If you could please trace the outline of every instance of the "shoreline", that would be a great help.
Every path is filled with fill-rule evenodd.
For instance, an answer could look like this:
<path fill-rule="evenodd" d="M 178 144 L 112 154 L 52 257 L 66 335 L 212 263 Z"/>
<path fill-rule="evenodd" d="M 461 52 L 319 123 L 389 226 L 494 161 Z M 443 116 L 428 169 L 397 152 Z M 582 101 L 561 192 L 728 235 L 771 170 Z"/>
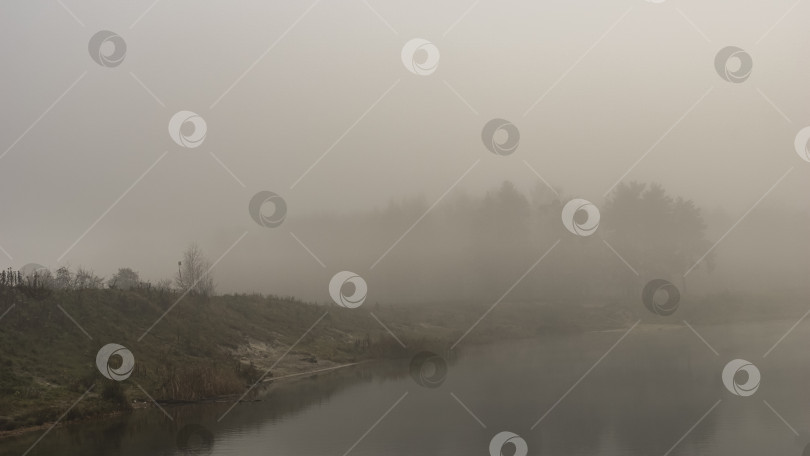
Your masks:
<path fill-rule="evenodd" d="M 0 440 L 30 433 L 40 430 L 53 429 L 67 425 L 83 422 L 100 420 L 133 412 L 139 410 L 154 408 L 158 406 L 180 406 L 219 402 L 229 402 L 225 399 L 240 397 L 240 394 L 235 394 L 205 398 L 193 401 L 161 401 L 157 400 L 153 402 L 143 401 L 134 403 L 131 410 L 106 413 L 75 420 L 65 421 L 48 422 L 38 425 L 21 427 L 10 430 L 0 431 Z M 262 379 L 257 385 L 268 386 L 277 380 L 294 381 L 308 377 L 306 376 L 316 375 L 368 363 L 380 361 L 380 359 L 369 359 L 315 370 Z M 261 401 L 260 398 L 255 400 L 241 400 L 238 402 L 254 402 Z"/>
<path fill-rule="evenodd" d="M 368 360 L 359 361 L 351 363 L 343 364 L 315 370 L 285 375 L 278 377 L 264 378 L 258 383 L 270 383 L 279 380 L 287 379 L 300 376 L 311 375 L 324 372 L 333 371 L 339 369 L 368 363 L 372 362 L 379 361 L 379 359 L 370 359 Z"/>
<path fill-rule="evenodd" d="M 144 400 L 130 403 L 132 410 L 99 414 L 69 421 L 47 422 L 39 425 L 22 427 L 9 430 L 0 431 L 0 440 L 18 436 L 40 430 L 60 427 L 64 425 L 104 419 L 108 417 L 117 416 L 139 410 L 161 406 L 178 406 L 220 402 L 230 402 L 227 400 L 239 397 L 238 393 L 204 398 L 192 401 L 176 401 Z M 346 368 L 374 362 L 389 360 L 392 358 L 372 358 L 353 362 L 333 365 L 328 367 L 307 371 L 290 373 L 275 377 L 263 378 L 255 384 L 262 386 L 270 386 L 274 381 L 292 382 Z M 652 322 L 639 322 L 637 330 L 652 331 L 690 329 L 685 324 L 672 322 L 668 323 Z M 610 328 L 573 331 L 580 334 L 588 334 L 622 332 L 627 330 L 627 326 L 619 328 Z M 710 322 L 704 324 L 710 326 L 722 326 L 731 323 L 724 322 Z M 767 321 L 774 322 L 783 321 L 787 322 L 792 320 L 782 318 L 775 318 Z M 241 400 L 238 402 L 258 402 L 262 399 Z M 511 340 L 533 339 L 536 337 L 523 338 L 519 337 Z M 490 345 L 492 341 L 475 344 L 477 345 Z M 332 363 L 332 361 L 323 358 L 323 362 Z M 730 322 L 738 324 L 747 322 Z"/>

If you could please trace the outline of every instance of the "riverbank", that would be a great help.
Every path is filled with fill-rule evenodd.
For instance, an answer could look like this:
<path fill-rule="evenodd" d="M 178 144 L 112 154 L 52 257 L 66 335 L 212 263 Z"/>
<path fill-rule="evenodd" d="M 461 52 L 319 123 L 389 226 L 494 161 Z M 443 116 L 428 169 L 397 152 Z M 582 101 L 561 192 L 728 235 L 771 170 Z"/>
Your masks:
<path fill-rule="evenodd" d="M 577 303 L 503 302 L 490 314 L 491 302 L 426 304 L 403 306 L 376 305 L 355 309 L 301 302 L 293 299 L 258 295 L 186 296 L 179 302 L 177 293 L 151 290 L 63 290 L 36 297 L 6 289 L 0 291 L 0 312 L 8 311 L 0 325 L 0 436 L 19 429 L 41 429 L 56 421 L 67 422 L 121 413 L 153 403 L 193 403 L 214 398 L 237 398 L 258 381 L 293 380 L 371 360 L 408 359 L 423 349 L 442 354 L 463 339 L 463 346 L 563 333 L 625 329 L 638 320 L 666 329 L 684 319 L 695 325 L 750 318 L 780 317 L 769 308 L 742 306 L 728 299 L 683 300 L 677 319 L 652 315 L 636 302 Z M 107 379 L 95 363 L 100 347 L 110 343 L 120 344 L 132 353 L 136 365 L 124 382 Z M 781 316 L 803 313 L 806 309 L 797 305 L 782 307 Z M 108 366 L 117 367 L 115 356 Z"/>
<path fill-rule="evenodd" d="M 131 412 L 129 411 L 120 411 L 107 414 L 92 416 L 67 422 L 48 422 L 33 426 L 21 427 L 10 430 L 0 431 L 0 440 L 6 438 L 22 435 L 31 432 L 41 431 L 83 421 L 88 422 L 109 418 Z M 329 367 L 261 379 L 260 384 L 265 385 L 278 382 L 292 382 L 311 378 L 316 376 L 333 372 L 338 370 L 376 361 L 367 359 L 366 361 L 337 365 Z M 149 399 L 143 400 L 133 399 L 132 410 L 155 408 L 159 406 L 179 406 L 212 402 L 232 402 L 239 399 L 240 395 L 234 393 L 233 395 L 221 396 L 185 402 L 153 402 Z"/>
<path fill-rule="evenodd" d="M 0 432 L 37 428 L 59 420 L 64 422 L 128 411 L 150 402 L 180 403 L 241 394 L 260 379 L 291 378 L 315 370 L 324 370 L 372 359 L 406 358 L 421 349 L 433 349 L 446 345 L 450 331 L 445 327 L 424 325 L 393 310 L 378 305 L 375 309 L 376 318 L 386 321 L 387 330 L 365 309 L 347 309 L 261 295 L 186 296 L 176 305 L 179 294 L 152 290 L 118 290 L 106 289 L 58 291 L 34 297 L 14 289 L 0 289 L 0 312 L 7 312 L 0 326 Z M 135 367 L 116 382 L 107 370 L 117 368 L 121 361 L 114 355 L 103 370 L 97 366 L 96 357 L 103 345 L 118 344 L 131 353 Z M 399 341 L 393 338 L 389 329 L 398 335 Z"/>

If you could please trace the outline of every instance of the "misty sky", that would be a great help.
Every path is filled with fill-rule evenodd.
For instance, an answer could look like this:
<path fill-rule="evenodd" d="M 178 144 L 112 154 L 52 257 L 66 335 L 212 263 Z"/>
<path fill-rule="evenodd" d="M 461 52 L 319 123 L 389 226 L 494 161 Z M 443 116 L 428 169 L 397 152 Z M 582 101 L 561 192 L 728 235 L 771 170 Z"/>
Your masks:
<path fill-rule="evenodd" d="M 0 254 L 0 267 L 19 267 L 27 263 L 85 265 L 108 277 L 119 266 L 130 266 L 152 281 L 172 275 L 184 246 L 196 240 L 214 261 L 247 230 L 247 234 L 215 269 L 221 291 L 259 291 L 292 294 L 305 289 L 303 276 L 324 280 L 346 267 L 366 268 L 386 247 L 349 264 L 332 254 L 323 269 L 289 234 L 296 217 L 327 212 L 342 214 L 385 206 L 391 200 L 422 194 L 431 204 L 478 161 L 451 193 L 481 193 L 509 179 L 526 192 L 539 182 L 525 161 L 564 194 L 601 202 L 604 194 L 652 145 L 656 145 L 624 179 L 661 182 L 670 193 L 693 199 L 707 211 L 723 208 L 734 222 L 792 167 L 796 168 L 760 203 L 807 211 L 810 166 L 793 151 L 796 132 L 810 124 L 809 3 L 790 0 L 743 2 L 733 0 L 648 2 L 643 0 L 599 1 L 413 1 L 331 0 L 300 2 L 167 0 L 138 2 L 62 0 L 67 10 L 56 2 L 6 1 L 0 20 L 2 72 L 0 146 L 0 244 L 14 259 Z M 288 222 L 273 230 L 257 226 L 248 214 L 248 200 L 261 189 L 283 195 L 289 210 Z M 442 53 L 437 72 L 425 77 L 409 73 L 400 60 L 401 47 L 412 38 L 430 39 Z M 520 148 L 510 156 L 495 156 L 480 142 L 482 125 L 496 116 L 513 122 L 520 130 Z M 204 117 L 209 131 L 199 148 L 184 149 L 173 142 L 166 129 L 172 114 L 185 109 Z M 715 72 L 714 54 L 730 44 L 744 49 L 753 57 L 753 75 L 741 85 L 726 82 Z M 97 65 L 88 54 L 88 40 L 101 29 L 116 32 L 127 42 L 126 59 L 114 69 Z M 66 255 L 68 249 L 146 170 L 155 165 Z M 316 245 L 330 242 L 328 225 L 317 239 L 302 239 L 317 254 Z M 64 97 L 15 144 L 19 137 L 64 93 Z M 302 178 L 303 173 L 334 144 L 328 154 Z M 392 243 L 410 224 L 390 232 Z"/>

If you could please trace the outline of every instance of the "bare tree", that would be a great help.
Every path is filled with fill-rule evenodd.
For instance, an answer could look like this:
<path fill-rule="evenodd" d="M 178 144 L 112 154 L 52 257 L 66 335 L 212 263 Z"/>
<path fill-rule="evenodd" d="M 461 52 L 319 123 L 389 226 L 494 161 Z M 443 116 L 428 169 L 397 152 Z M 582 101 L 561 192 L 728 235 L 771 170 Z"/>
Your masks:
<path fill-rule="evenodd" d="M 73 280 L 73 288 L 80 289 L 90 288 L 94 289 L 102 287 L 104 280 L 103 278 L 98 276 L 91 270 L 80 266 L 75 273 Z"/>
<path fill-rule="evenodd" d="M 46 268 L 41 268 L 26 274 L 21 274 L 25 279 L 25 283 L 30 287 L 35 287 L 53 289 L 55 280 L 51 271 Z"/>
<path fill-rule="evenodd" d="M 168 292 L 172 291 L 174 281 L 170 278 L 166 278 L 164 279 L 160 279 L 155 285 L 155 289 L 162 292 Z"/>
<path fill-rule="evenodd" d="M 215 287 L 213 278 L 209 272 L 211 265 L 200 248 L 196 243 L 192 243 L 186 250 L 183 256 L 183 260 L 178 264 L 179 268 L 175 279 L 178 287 L 182 291 L 190 290 L 192 292 L 206 296 L 214 293 Z"/>

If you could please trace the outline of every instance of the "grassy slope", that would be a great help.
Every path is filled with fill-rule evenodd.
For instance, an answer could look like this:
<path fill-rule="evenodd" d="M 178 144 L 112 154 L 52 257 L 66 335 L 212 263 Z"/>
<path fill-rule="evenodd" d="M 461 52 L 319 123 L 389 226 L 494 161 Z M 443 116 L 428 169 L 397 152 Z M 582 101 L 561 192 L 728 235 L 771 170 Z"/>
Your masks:
<path fill-rule="evenodd" d="M 378 308 L 374 310 L 409 348 L 404 350 L 371 316 L 368 309 L 347 309 L 303 303 L 294 300 L 243 295 L 207 298 L 186 296 L 139 343 L 138 338 L 178 299 L 177 294 L 143 290 L 97 290 L 55 291 L 48 296 L 30 297 L 18 289 L 0 289 L 0 313 L 14 306 L 0 322 L 0 431 L 54 421 L 92 385 L 92 391 L 66 416 L 67 420 L 130 409 L 133 399 L 147 400 L 139 385 L 157 400 L 194 400 L 228 394 L 241 394 L 263 374 L 267 364 L 278 358 L 322 316 L 329 311 L 284 360 L 294 361 L 304 357 L 339 362 L 350 362 L 369 358 L 404 357 L 422 348 L 440 349 L 452 331 L 445 328 L 395 320 L 403 315 Z M 108 342 L 126 346 L 135 356 L 135 370 L 128 380 L 119 383 L 104 378 L 95 367 L 96 352 Z M 233 352 L 250 341 L 260 341 L 269 347 L 268 362 L 258 368 L 241 362 Z M 88 333 L 89 337 L 61 310 L 60 306 Z"/>

